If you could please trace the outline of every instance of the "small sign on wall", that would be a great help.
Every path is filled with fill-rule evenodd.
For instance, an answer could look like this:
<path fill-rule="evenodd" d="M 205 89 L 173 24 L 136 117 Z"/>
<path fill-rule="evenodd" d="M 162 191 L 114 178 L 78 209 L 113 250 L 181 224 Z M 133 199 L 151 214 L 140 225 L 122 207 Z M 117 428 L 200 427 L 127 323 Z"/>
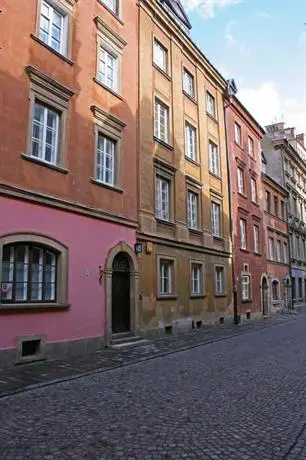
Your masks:
<path fill-rule="evenodd" d="M 137 255 L 141 253 L 142 253 L 142 244 L 140 243 L 136 243 L 134 246 L 134 250 L 136 254 Z"/>

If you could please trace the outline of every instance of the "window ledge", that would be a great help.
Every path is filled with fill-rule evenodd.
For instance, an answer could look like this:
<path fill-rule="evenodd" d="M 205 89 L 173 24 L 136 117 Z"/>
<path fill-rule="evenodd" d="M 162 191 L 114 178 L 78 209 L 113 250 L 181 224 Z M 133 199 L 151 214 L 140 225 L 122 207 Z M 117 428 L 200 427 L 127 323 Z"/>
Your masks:
<path fill-rule="evenodd" d="M 106 90 L 116 97 L 122 101 L 124 101 L 124 99 L 120 94 L 109 87 L 103 83 L 95 77 L 93 77 L 94 82 L 96 83 L 104 89 Z"/>
<path fill-rule="evenodd" d="M 160 294 L 157 296 L 157 300 L 175 300 L 179 297 L 178 296 L 177 294 L 172 294 L 166 295 L 168 294 L 162 295 L 164 294 Z"/>
<path fill-rule="evenodd" d="M 186 92 L 186 91 L 183 90 L 183 94 L 191 101 L 195 104 L 197 105 L 197 100 Z"/>
<path fill-rule="evenodd" d="M 206 111 L 207 116 L 213 121 L 218 124 L 219 123 L 217 118 L 209 113 L 210 112 Z"/>
<path fill-rule="evenodd" d="M 216 294 L 215 292 L 214 296 L 218 298 L 227 297 L 227 294 L 226 293 Z"/>
<path fill-rule="evenodd" d="M 243 193 L 238 191 L 239 192 L 237 192 L 239 196 L 243 197 L 244 199 L 248 199 L 247 195 Z"/>
<path fill-rule="evenodd" d="M 97 1 L 115 18 L 120 24 L 124 25 L 124 21 L 114 12 L 105 4 L 104 5 L 103 1 L 99 0 Z"/>
<path fill-rule="evenodd" d="M 253 201 L 252 199 L 252 204 L 257 207 L 259 208 L 260 206 L 258 202 L 257 201 Z"/>
<path fill-rule="evenodd" d="M 244 300 L 242 298 L 242 302 L 243 304 L 252 303 L 253 299 L 250 299 Z"/>
<path fill-rule="evenodd" d="M 55 50 L 43 41 L 40 38 L 33 34 L 30 35 L 32 39 L 40 44 L 57 56 L 63 60 L 70 65 L 73 65 L 74 63 L 73 61 L 68 58 L 64 55 Z"/>
<path fill-rule="evenodd" d="M 168 226 L 173 228 L 175 227 L 175 223 L 170 221 L 163 220 L 159 218 L 155 217 L 157 223 L 163 225 Z"/>
<path fill-rule="evenodd" d="M 198 167 L 200 167 L 200 163 L 198 161 L 194 160 L 186 155 L 185 154 L 185 159 L 194 165 Z"/>
<path fill-rule="evenodd" d="M 190 228 L 188 227 L 189 234 L 190 233 L 196 235 L 201 236 L 203 232 L 201 230 L 197 229 Z"/>
<path fill-rule="evenodd" d="M 119 188 L 121 187 L 114 186 L 107 184 L 104 183 L 97 180 L 93 178 L 90 179 L 93 184 L 109 189 L 115 192 L 122 193 L 123 193 L 123 189 Z"/>
<path fill-rule="evenodd" d="M 280 300 L 272 300 L 272 304 L 275 305 L 281 304 L 283 302 Z"/>
<path fill-rule="evenodd" d="M 157 70 L 165 77 L 170 81 L 172 80 L 171 76 L 165 71 L 161 68 L 153 61 L 152 63 L 153 67 Z"/>
<path fill-rule="evenodd" d="M 49 311 L 54 311 L 67 310 L 72 306 L 67 303 L 62 304 L 54 303 L 37 303 L 5 304 L 1 303 L 0 306 L 0 314 L 3 313 L 35 312 L 36 311 L 40 312 Z"/>
<path fill-rule="evenodd" d="M 214 240 L 221 242 L 225 241 L 224 240 L 224 237 L 223 236 L 213 235 L 212 235 Z"/>
<path fill-rule="evenodd" d="M 190 297 L 192 299 L 198 299 L 205 298 L 206 296 L 206 294 L 202 293 L 198 294 L 191 294 Z"/>
<path fill-rule="evenodd" d="M 173 146 L 162 140 L 155 136 L 153 136 L 153 139 L 167 149 L 173 151 Z"/>
<path fill-rule="evenodd" d="M 60 166 L 51 164 L 49 163 L 24 153 L 22 153 L 22 158 L 26 160 L 54 170 L 64 174 L 68 174 L 69 172 L 69 170 Z"/>
<path fill-rule="evenodd" d="M 234 140 L 234 144 L 242 150 L 243 150 L 243 148 L 240 144 L 235 141 Z"/>
<path fill-rule="evenodd" d="M 254 252 L 254 255 L 260 257 L 262 256 L 262 253 Z"/>
<path fill-rule="evenodd" d="M 240 252 L 241 251 L 245 253 L 249 253 L 250 251 L 248 249 L 240 248 Z"/>
<path fill-rule="evenodd" d="M 221 176 L 209 170 L 209 174 L 214 177 L 220 180 L 222 180 Z"/>

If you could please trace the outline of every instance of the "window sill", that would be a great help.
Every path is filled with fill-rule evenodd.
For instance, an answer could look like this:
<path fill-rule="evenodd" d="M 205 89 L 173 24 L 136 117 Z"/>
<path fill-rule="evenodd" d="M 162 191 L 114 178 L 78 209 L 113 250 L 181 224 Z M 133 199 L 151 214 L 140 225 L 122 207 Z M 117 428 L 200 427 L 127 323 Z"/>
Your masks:
<path fill-rule="evenodd" d="M 202 234 L 202 231 L 197 229 L 189 228 L 188 226 L 188 229 L 189 233 L 199 236 L 203 235 Z"/>
<path fill-rule="evenodd" d="M 243 300 L 242 298 L 242 304 L 245 304 L 252 303 L 253 300 L 251 299 Z"/>
<path fill-rule="evenodd" d="M 104 5 L 103 1 L 99 0 L 97 1 L 115 18 L 120 24 L 124 25 L 124 21 L 114 12 L 105 4 Z"/>
<path fill-rule="evenodd" d="M 104 183 L 97 180 L 93 178 L 90 179 L 93 184 L 109 189 L 115 192 L 122 193 L 123 193 L 123 191 L 120 187 L 114 186 L 107 184 Z"/>
<path fill-rule="evenodd" d="M 193 299 L 198 299 L 205 298 L 206 296 L 206 294 L 202 293 L 198 294 L 190 294 L 190 298 Z"/>
<path fill-rule="evenodd" d="M 242 150 L 243 150 L 243 147 L 236 141 L 234 141 L 234 144 Z"/>
<path fill-rule="evenodd" d="M 40 38 L 33 34 L 30 35 L 32 39 L 40 44 L 57 56 L 63 60 L 70 65 L 71 65 L 75 64 L 68 58 L 62 54 L 55 50 L 43 41 Z"/>
<path fill-rule="evenodd" d="M 0 313 L 18 313 L 33 312 L 38 311 L 36 312 L 55 311 L 67 310 L 72 306 L 69 304 L 60 304 L 54 303 L 56 304 L 48 303 L 36 303 L 38 304 L 33 303 L 25 304 L 27 303 L 19 304 L 5 304 L 1 303 L 0 306 Z"/>
<path fill-rule="evenodd" d="M 240 248 L 240 251 L 245 253 L 249 253 L 250 251 L 248 249 Z"/>
<path fill-rule="evenodd" d="M 95 77 L 93 77 L 94 82 L 96 83 L 104 89 L 109 92 L 116 97 L 122 101 L 124 101 L 123 97 L 117 92 L 112 89 L 103 83 Z"/>
<path fill-rule="evenodd" d="M 237 192 L 239 196 L 243 197 L 244 199 L 248 199 L 247 195 L 243 193 L 238 191 L 239 192 Z"/>
<path fill-rule="evenodd" d="M 173 146 L 162 140 L 155 136 L 153 136 L 153 139 L 167 149 L 173 151 Z"/>
<path fill-rule="evenodd" d="M 194 160 L 186 155 L 185 156 L 185 160 L 189 162 L 198 167 L 200 167 L 200 163 L 198 161 Z"/>
<path fill-rule="evenodd" d="M 215 293 L 214 296 L 218 298 L 227 297 L 227 294 L 226 293 L 218 294 Z"/>
<path fill-rule="evenodd" d="M 224 240 L 225 239 L 221 236 L 216 235 L 212 235 L 213 239 L 214 240 L 219 242 L 223 242 Z"/>
<path fill-rule="evenodd" d="M 260 207 L 259 203 L 257 201 L 253 201 L 252 199 L 252 204 L 257 207 Z"/>
<path fill-rule="evenodd" d="M 160 294 L 158 294 L 157 299 L 158 300 L 176 300 L 178 297 L 178 295 L 174 294 L 168 294 L 170 295 L 164 294 L 166 295 Z"/>
<path fill-rule="evenodd" d="M 157 223 L 163 225 L 174 228 L 175 227 L 175 223 L 170 221 L 163 220 L 159 218 L 155 217 L 157 218 L 155 218 Z"/>
<path fill-rule="evenodd" d="M 282 301 L 280 300 L 272 300 L 272 304 L 274 305 L 278 305 L 282 303 Z"/>
<path fill-rule="evenodd" d="M 254 255 L 258 257 L 261 257 L 262 255 L 262 253 L 254 252 Z"/>
<path fill-rule="evenodd" d="M 219 123 L 217 118 L 209 113 L 210 112 L 206 112 L 207 116 L 213 121 L 218 124 Z"/>
<path fill-rule="evenodd" d="M 196 105 L 197 105 L 197 100 L 186 92 L 186 91 L 183 90 L 183 94 L 192 102 Z"/>
<path fill-rule="evenodd" d="M 68 174 L 69 172 L 69 170 L 60 166 L 51 164 L 37 158 L 36 158 L 24 153 L 22 153 L 22 158 L 26 160 L 34 163 L 54 170 L 64 174 Z"/>
<path fill-rule="evenodd" d="M 171 76 L 165 71 L 161 68 L 153 61 L 152 63 L 153 67 L 157 70 L 165 77 L 170 81 L 172 80 Z"/>
<path fill-rule="evenodd" d="M 222 180 L 221 176 L 211 171 L 209 171 L 209 174 L 214 177 L 218 179 L 218 180 Z"/>

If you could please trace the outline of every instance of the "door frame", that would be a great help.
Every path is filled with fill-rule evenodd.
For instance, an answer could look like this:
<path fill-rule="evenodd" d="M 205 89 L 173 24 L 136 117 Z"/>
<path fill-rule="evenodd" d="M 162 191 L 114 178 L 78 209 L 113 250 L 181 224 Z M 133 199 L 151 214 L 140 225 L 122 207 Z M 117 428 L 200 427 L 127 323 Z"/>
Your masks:
<path fill-rule="evenodd" d="M 113 261 L 117 254 L 121 252 L 125 253 L 128 259 L 130 267 L 130 330 L 137 335 L 139 332 L 139 310 L 138 306 L 139 292 L 139 276 L 138 261 L 134 250 L 126 243 L 121 241 L 109 250 L 105 261 L 104 274 L 105 298 L 105 311 L 104 336 L 105 346 L 109 346 L 112 338 L 112 273 Z"/>
<path fill-rule="evenodd" d="M 264 272 L 261 277 L 260 285 L 261 297 L 261 308 L 262 314 L 263 316 L 267 316 L 270 314 L 269 301 L 269 279 L 268 277 Z M 266 303 L 267 301 L 266 310 L 267 310 L 265 313 L 264 308 L 264 296 L 266 295 Z M 264 278 L 266 281 L 266 293 L 264 291 L 263 282 Z"/>

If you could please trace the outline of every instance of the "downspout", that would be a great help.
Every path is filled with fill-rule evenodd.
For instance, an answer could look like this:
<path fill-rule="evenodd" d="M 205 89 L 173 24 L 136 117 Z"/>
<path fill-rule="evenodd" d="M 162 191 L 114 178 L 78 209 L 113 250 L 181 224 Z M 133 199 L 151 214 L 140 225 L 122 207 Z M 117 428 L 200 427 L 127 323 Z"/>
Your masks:
<path fill-rule="evenodd" d="M 228 130 L 227 121 L 226 110 L 231 104 L 231 98 L 229 102 L 224 104 L 224 110 L 225 130 L 226 150 L 227 156 L 226 154 L 227 164 L 227 176 L 229 199 L 229 209 L 230 217 L 229 221 L 230 227 L 230 235 L 232 247 L 232 275 L 233 297 L 234 323 L 236 326 L 240 322 L 238 313 L 237 294 L 237 288 L 235 268 L 234 257 L 235 252 L 234 249 L 233 220 L 232 222 L 232 194 L 230 169 L 229 154 L 230 156 L 229 147 Z"/>

